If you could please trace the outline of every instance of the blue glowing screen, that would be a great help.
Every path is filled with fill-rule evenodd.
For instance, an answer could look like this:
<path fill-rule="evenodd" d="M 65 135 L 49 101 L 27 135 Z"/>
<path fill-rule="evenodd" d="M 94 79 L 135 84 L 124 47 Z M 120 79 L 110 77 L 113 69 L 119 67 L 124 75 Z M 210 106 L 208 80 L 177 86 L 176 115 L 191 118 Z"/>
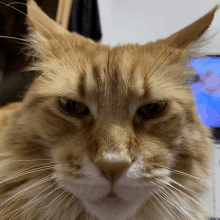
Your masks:
<path fill-rule="evenodd" d="M 203 57 L 205 58 L 191 60 L 190 66 L 191 64 L 198 73 L 198 77 L 195 77 L 194 82 L 191 86 L 196 100 L 196 104 L 198 112 L 203 123 L 209 126 L 214 127 L 220 127 L 220 57 Z"/>

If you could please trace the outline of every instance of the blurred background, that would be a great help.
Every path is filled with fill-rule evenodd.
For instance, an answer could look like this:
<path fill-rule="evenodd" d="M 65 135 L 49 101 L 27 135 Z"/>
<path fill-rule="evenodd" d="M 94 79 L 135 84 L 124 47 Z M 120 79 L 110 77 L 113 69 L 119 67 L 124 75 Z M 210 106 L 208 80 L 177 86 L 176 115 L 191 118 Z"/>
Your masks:
<path fill-rule="evenodd" d="M 147 0 L 35 0 L 38 4 L 48 15 L 70 31 L 75 31 L 80 34 L 101 43 L 113 46 L 120 44 L 133 43 L 145 44 L 146 42 L 168 37 L 168 36 L 193 22 L 206 13 L 213 7 L 220 2 L 220 0 L 165 0 L 157 0 L 153 1 Z M 208 32 L 208 36 L 212 37 L 208 44 L 202 49 L 204 56 L 200 59 L 194 59 L 189 63 L 198 73 L 197 77 L 193 78 L 191 86 L 196 100 L 197 109 L 202 121 L 213 129 L 215 136 L 217 149 L 213 152 L 213 163 L 214 167 L 213 178 L 207 204 L 210 209 L 210 215 L 220 217 L 220 147 L 219 143 L 220 137 L 220 9 L 216 14 L 213 22 Z M 21 38 L 27 34 L 27 27 L 25 24 L 25 17 L 21 12 L 26 13 L 26 6 L 17 2 L 26 3 L 26 0 L 0 0 L 0 88 L 0 107 L 10 102 L 21 100 L 28 87 L 34 79 L 35 72 L 24 72 L 23 70 L 30 62 L 21 51 L 23 45 L 19 41 L 11 38 Z M 11 4 L 12 8 L 4 4 Z M 8 39 L 2 36 L 8 36 Z"/>

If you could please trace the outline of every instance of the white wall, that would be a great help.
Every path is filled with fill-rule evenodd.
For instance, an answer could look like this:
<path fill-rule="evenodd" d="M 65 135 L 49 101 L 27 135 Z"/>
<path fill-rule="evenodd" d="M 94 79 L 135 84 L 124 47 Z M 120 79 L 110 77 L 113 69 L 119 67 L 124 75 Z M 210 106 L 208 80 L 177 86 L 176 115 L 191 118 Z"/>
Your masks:
<path fill-rule="evenodd" d="M 103 37 L 102 43 L 113 46 L 119 43 L 121 44 L 128 43 L 138 43 L 143 44 L 149 41 L 154 41 L 159 38 L 164 38 L 193 22 L 210 10 L 214 6 L 218 3 L 220 3 L 220 0 L 99 0 L 99 5 Z M 205 51 L 209 53 L 220 53 L 220 31 L 219 32 Z M 218 30 L 220 30 L 220 10 L 219 9 L 210 28 L 210 34 L 214 33 Z"/>
<path fill-rule="evenodd" d="M 219 217 L 220 219 L 220 145 L 217 146 L 219 147 L 215 150 L 214 155 L 214 170 L 213 175 L 214 173 L 213 184 L 213 190 L 214 198 L 213 202 L 216 206 L 217 207 L 213 207 L 214 215 Z"/>
<path fill-rule="evenodd" d="M 138 43 L 143 44 L 149 41 L 154 41 L 160 38 L 164 38 L 193 22 L 206 13 L 219 2 L 220 4 L 220 0 L 98 0 L 99 4 L 100 13 L 103 36 L 102 43 L 111 45 L 112 46 L 119 44 L 132 43 Z M 219 162 L 220 158 L 220 149 L 212 153 L 214 154 L 215 173 L 211 193 L 208 198 L 209 201 L 206 206 L 213 210 L 211 213 L 220 217 L 220 166 Z M 203 51 L 209 54 L 220 53 L 220 9 L 216 14 L 213 22 L 209 30 L 209 36 L 219 31 L 217 35 L 213 38 L 211 42 Z M 214 206 L 217 206 L 217 209 L 213 207 L 212 202 L 214 202 Z"/>

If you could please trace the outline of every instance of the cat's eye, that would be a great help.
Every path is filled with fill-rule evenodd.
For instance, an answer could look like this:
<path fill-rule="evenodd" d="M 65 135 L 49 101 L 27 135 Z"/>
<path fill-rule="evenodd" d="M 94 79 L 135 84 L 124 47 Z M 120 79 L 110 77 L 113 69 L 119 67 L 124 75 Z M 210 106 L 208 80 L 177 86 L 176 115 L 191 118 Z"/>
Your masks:
<path fill-rule="evenodd" d="M 84 105 L 78 102 L 72 100 L 64 99 L 60 98 L 62 99 L 59 99 L 59 104 L 62 110 L 69 114 L 73 115 L 74 116 L 83 116 L 88 115 L 90 111 L 89 111 L 88 107 L 87 107 Z"/>
<path fill-rule="evenodd" d="M 154 103 L 146 105 L 141 107 L 137 110 L 137 114 L 146 118 L 152 118 L 161 116 L 165 111 L 167 107 L 168 104 L 166 103 L 160 102 L 158 103 Z"/>

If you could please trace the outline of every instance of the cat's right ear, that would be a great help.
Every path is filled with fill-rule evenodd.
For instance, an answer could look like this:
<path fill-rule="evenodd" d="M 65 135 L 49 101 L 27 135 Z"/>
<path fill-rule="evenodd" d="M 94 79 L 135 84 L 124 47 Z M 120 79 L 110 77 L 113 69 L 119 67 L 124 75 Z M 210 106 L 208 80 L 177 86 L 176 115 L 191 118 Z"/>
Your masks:
<path fill-rule="evenodd" d="M 34 0 L 28 0 L 27 7 L 27 11 L 29 28 L 30 32 L 34 34 L 38 41 L 38 42 L 45 43 L 49 40 L 52 39 L 56 39 L 58 38 L 56 37 L 69 32 L 66 30 L 56 22 L 54 21 L 41 10 Z"/>

